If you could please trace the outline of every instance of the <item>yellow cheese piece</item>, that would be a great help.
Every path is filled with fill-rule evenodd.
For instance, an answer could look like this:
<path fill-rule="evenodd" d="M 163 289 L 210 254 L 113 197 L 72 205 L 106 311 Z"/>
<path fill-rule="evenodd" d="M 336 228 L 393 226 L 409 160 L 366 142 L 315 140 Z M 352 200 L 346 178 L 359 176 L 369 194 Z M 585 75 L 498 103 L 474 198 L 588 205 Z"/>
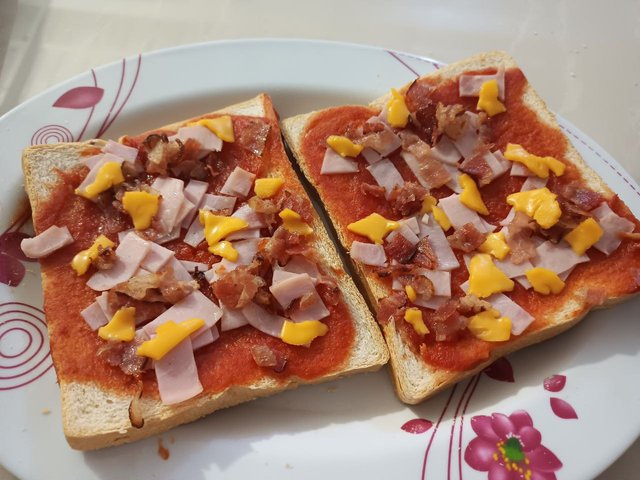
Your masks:
<path fill-rule="evenodd" d="M 434 218 L 444 231 L 446 231 L 450 229 L 452 225 L 449 218 L 443 210 L 436 206 L 432 206 L 432 213 Z"/>
<path fill-rule="evenodd" d="M 495 293 L 510 291 L 514 290 L 514 282 L 494 264 L 490 255 L 485 253 L 475 254 L 469 264 L 469 286 L 468 293 L 475 295 L 480 298 L 485 298 Z"/>
<path fill-rule="evenodd" d="M 499 88 L 497 80 L 493 79 L 484 82 L 481 86 L 479 94 L 479 98 L 476 109 L 485 111 L 490 117 L 506 111 L 506 107 L 504 105 L 499 99 Z"/>
<path fill-rule="evenodd" d="M 230 234 L 241 230 L 248 227 L 248 223 L 240 218 L 216 215 L 213 212 L 205 210 L 200 210 L 199 217 L 200 223 L 204 225 L 204 229 L 205 237 L 209 246 L 213 246 Z"/>
<path fill-rule="evenodd" d="M 387 103 L 387 121 L 392 127 L 399 128 L 404 128 L 407 124 L 410 113 L 408 109 L 403 95 L 398 92 L 397 90 L 392 88 L 391 91 L 391 98 Z"/>
<path fill-rule="evenodd" d="M 422 312 L 416 308 L 408 308 L 405 312 L 404 319 L 413 326 L 414 330 L 420 335 L 424 335 L 429 333 L 429 331 L 423 320 Z"/>
<path fill-rule="evenodd" d="M 232 120 L 229 114 L 212 119 L 202 119 L 195 122 L 195 125 L 201 125 L 207 128 L 222 140 L 229 143 L 233 143 L 235 141 Z"/>
<path fill-rule="evenodd" d="M 205 320 L 198 318 L 192 318 L 178 323 L 170 320 L 157 327 L 156 332 L 156 336 L 150 340 L 143 342 L 136 351 L 137 355 L 151 358 L 155 360 L 160 360 L 168 353 L 190 335 L 205 325 Z"/>
<path fill-rule="evenodd" d="M 347 224 L 347 229 L 352 232 L 368 238 L 373 242 L 377 244 L 382 244 L 385 236 L 392 231 L 399 228 L 400 224 L 395 221 L 389 220 L 377 213 L 373 213 L 368 216 L 348 225 Z"/>
<path fill-rule="evenodd" d="M 100 249 L 104 249 L 110 247 L 114 247 L 116 244 L 104 235 L 100 235 L 88 249 L 81 251 L 72 258 L 71 266 L 78 276 L 83 275 L 87 271 L 93 260 L 97 258 L 100 252 Z"/>
<path fill-rule="evenodd" d="M 538 267 L 526 271 L 525 274 L 527 278 L 536 292 L 546 295 L 551 294 L 549 293 L 557 294 L 561 292 L 565 286 L 565 284 L 556 273 L 548 269 L 540 267 Z"/>
<path fill-rule="evenodd" d="M 313 229 L 305 222 L 302 219 L 300 215 L 296 212 L 288 208 L 286 208 L 279 213 L 279 217 L 283 220 L 283 227 L 290 232 L 299 234 L 304 235 L 309 235 L 313 233 Z"/>
<path fill-rule="evenodd" d="M 356 157 L 360 154 L 364 147 L 363 145 L 356 144 L 352 142 L 349 138 L 342 136 L 332 135 L 327 138 L 327 143 L 332 149 L 343 157 Z"/>
<path fill-rule="evenodd" d="M 159 195 L 143 191 L 129 191 L 124 194 L 122 201 L 123 208 L 131 216 L 135 230 L 143 230 L 149 228 L 152 220 L 158 211 L 159 203 Z"/>
<path fill-rule="evenodd" d="M 568 242 L 577 255 L 583 255 L 592 246 L 600 240 L 604 232 L 595 219 L 591 218 L 587 218 L 564 237 L 564 240 Z"/>
<path fill-rule="evenodd" d="M 487 236 L 485 241 L 478 248 L 480 252 L 489 254 L 498 259 L 503 260 L 510 251 L 510 247 L 507 245 L 504 233 L 501 230 L 500 232 L 492 233 Z"/>
<path fill-rule="evenodd" d="M 123 307 L 116 312 L 108 324 L 99 328 L 98 333 L 99 337 L 105 340 L 112 341 L 123 341 L 128 342 L 134 339 L 135 335 L 135 307 Z"/>
<path fill-rule="evenodd" d="M 426 195 L 424 199 L 423 200 L 420 212 L 421 216 L 422 215 L 433 212 L 432 211 L 433 207 L 435 207 L 437 203 L 437 199 L 434 197 L 430 195 Z"/>
<path fill-rule="evenodd" d="M 489 211 L 483 201 L 477 186 L 473 179 L 467 174 L 463 174 L 459 176 L 459 183 L 462 189 L 462 191 L 459 198 L 461 203 L 462 203 L 469 208 L 483 215 L 488 215 Z"/>
<path fill-rule="evenodd" d="M 556 176 L 562 176 L 567 166 L 553 157 L 548 156 L 542 157 L 527 152 L 521 145 L 508 143 L 503 156 L 508 160 L 521 163 L 527 167 L 532 172 L 540 178 L 548 178 L 550 169 Z"/>
<path fill-rule="evenodd" d="M 88 199 L 94 199 L 101 193 L 116 185 L 124 182 L 124 177 L 122 173 L 121 165 L 117 162 L 106 162 L 99 170 L 96 179 L 82 191 L 78 189 L 74 190 L 76 194 Z"/>
<path fill-rule="evenodd" d="M 406 285 L 405 287 L 405 291 L 407 296 L 410 301 L 414 302 L 417 298 L 417 294 L 414 288 L 410 285 Z"/>
<path fill-rule="evenodd" d="M 510 194 L 507 198 L 507 203 L 515 208 L 516 210 L 524 213 L 535 220 L 542 228 L 547 229 L 551 227 L 557 223 L 561 215 L 561 211 L 560 206 L 556 199 L 558 196 L 545 187 L 543 188 Z"/>
<path fill-rule="evenodd" d="M 281 332 L 281 338 L 285 343 L 293 345 L 301 346 L 310 344 L 314 339 L 320 336 L 324 336 L 329 330 L 327 325 L 317 320 L 313 320 L 298 322 L 293 322 L 289 320 L 286 320 L 283 325 Z"/>
<path fill-rule="evenodd" d="M 270 198 L 277 194 L 280 189 L 284 183 L 284 179 L 280 177 L 275 177 L 271 178 L 264 178 L 256 179 L 254 185 L 254 191 L 256 195 L 260 198 L 265 199 Z"/>
<path fill-rule="evenodd" d="M 496 318 L 492 312 L 484 311 L 469 318 L 468 328 L 471 333 L 478 338 L 485 341 L 492 342 L 506 341 L 510 338 L 511 332 L 511 320 L 507 317 L 502 317 Z"/>
<path fill-rule="evenodd" d="M 236 262 L 238 260 L 239 254 L 237 250 L 233 246 L 231 242 L 227 241 L 221 241 L 213 245 L 208 248 L 209 252 L 215 255 L 217 255 L 228 260 L 232 262 Z"/>

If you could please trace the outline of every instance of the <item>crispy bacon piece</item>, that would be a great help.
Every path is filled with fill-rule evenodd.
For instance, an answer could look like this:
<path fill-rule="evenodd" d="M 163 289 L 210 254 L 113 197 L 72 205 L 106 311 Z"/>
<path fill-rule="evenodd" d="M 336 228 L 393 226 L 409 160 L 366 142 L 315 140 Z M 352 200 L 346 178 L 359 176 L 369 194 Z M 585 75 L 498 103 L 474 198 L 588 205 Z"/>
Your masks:
<path fill-rule="evenodd" d="M 142 344 L 143 340 L 136 336 L 132 342 L 107 342 L 100 346 L 97 351 L 97 355 L 111 365 L 119 367 L 126 375 L 137 376 L 141 374 L 147 361 L 147 358 L 136 354 L 138 347 Z"/>
<path fill-rule="evenodd" d="M 278 207 L 272 200 L 268 199 L 262 199 L 257 196 L 252 196 L 247 202 L 250 207 L 255 211 L 259 213 L 268 214 L 274 214 L 279 212 Z"/>
<path fill-rule="evenodd" d="M 167 306 L 161 302 L 152 302 L 140 300 L 137 300 L 123 293 L 120 293 L 110 290 L 107 295 L 109 309 L 114 312 L 124 307 L 134 307 L 136 310 L 136 321 L 139 323 L 143 323 L 153 319 L 165 312 L 167 310 Z"/>
<path fill-rule="evenodd" d="M 640 241 L 640 232 L 628 232 L 620 231 L 622 232 L 618 232 L 618 236 L 622 239 L 627 239 L 633 241 Z"/>
<path fill-rule="evenodd" d="M 413 258 L 413 262 L 412 263 L 416 266 L 432 270 L 437 267 L 437 258 L 430 243 L 429 242 L 427 237 L 423 237 L 418 243 L 416 247 L 416 252 Z"/>
<path fill-rule="evenodd" d="M 571 203 L 580 211 L 585 213 L 591 211 L 603 202 L 604 198 L 599 193 L 587 188 L 577 187 L 575 185 L 560 183 L 556 179 L 549 188 L 560 197 L 560 200 Z"/>
<path fill-rule="evenodd" d="M 379 122 L 365 122 L 362 126 L 362 135 L 366 135 L 383 132 L 382 131 L 386 129 L 385 128 L 384 124 Z"/>
<path fill-rule="evenodd" d="M 387 257 L 391 257 L 400 263 L 405 264 L 410 262 L 416 250 L 415 246 L 410 243 L 402 234 L 395 234 L 391 240 L 385 243 L 384 247 Z"/>
<path fill-rule="evenodd" d="M 321 276 L 318 285 L 315 287 L 326 306 L 334 306 L 338 304 L 340 300 L 340 290 L 338 286 L 333 279 L 329 277 Z"/>
<path fill-rule="evenodd" d="M 446 238 L 452 248 L 460 250 L 466 253 L 469 253 L 477 249 L 486 239 L 486 234 L 481 233 L 472 223 L 466 223 L 462 228 L 458 229 L 451 235 Z"/>
<path fill-rule="evenodd" d="M 253 274 L 248 271 L 247 267 L 241 266 L 221 276 L 212 286 L 214 294 L 222 304 L 231 309 L 239 309 L 244 307 L 251 302 L 257 293 L 259 288 L 265 285 L 264 280 L 260 277 Z"/>
<path fill-rule="evenodd" d="M 483 156 L 489 151 L 488 148 L 485 144 L 483 147 L 478 149 L 473 155 L 465 159 L 460 165 L 459 169 L 473 176 L 478 180 L 479 187 L 489 184 L 493 177 L 493 171 Z"/>
<path fill-rule="evenodd" d="M 283 371 L 287 363 L 287 359 L 284 355 L 264 344 L 260 344 L 251 346 L 251 354 L 256 364 L 261 367 L 267 367 L 272 368 L 275 372 L 279 373 Z"/>
<path fill-rule="evenodd" d="M 113 288 L 113 291 L 125 294 L 134 299 L 151 302 L 162 302 L 174 304 L 178 302 L 198 288 L 198 283 L 194 280 L 187 282 L 175 280 L 172 267 L 168 267 L 156 273 L 136 275 Z"/>
<path fill-rule="evenodd" d="M 459 299 L 458 312 L 465 316 L 471 316 L 476 314 L 484 310 L 492 309 L 492 305 L 488 302 L 480 299 L 476 296 L 472 294 L 468 294 Z"/>
<path fill-rule="evenodd" d="M 400 317 L 407 302 L 407 298 L 404 292 L 395 292 L 390 296 L 386 297 L 378 303 L 377 320 L 380 325 L 385 325 L 393 318 Z"/>
<path fill-rule="evenodd" d="M 390 193 L 388 201 L 393 211 L 399 215 L 406 217 L 420 210 L 423 200 L 428 193 L 427 190 L 416 182 L 406 182 L 401 186 L 396 185 Z"/>
<path fill-rule="evenodd" d="M 435 112 L 437 127 L 434 136 L 438 137 L 444 133 L 452 139 L 456 139 L 460 137 L 464 128 L 466 119 L 462 114 L 465 110 L 463 106 L 459 104 L 445 105 L 438 101 Z"/>
<path fill-rule="evenodd" d="M 420 170 L 423 177 L 431 188 L 436 188 L 445 184 L 451 180 L 451 174 L 443 167 L 441 163 L 430 155 L 431 147 L 418 136 L 409 132 L 404 131 L 399 134 L 402 140 L 402 148 L 415 156 L 420 164 Z"/>
<path fill-rule="evenodd" d="M 308 258 L 313 257 L 313 249 L 309 246 L 305 236 L 287 231 L 284 227 L 280 226 L 276 230 L 270 239 L 266 243 L 259 253 L 268 263 L 273 265 L 277 262 L 280 266 L 287 263 L 291 255 L 300 254 Z"/>
<path fill-rule="evenodd" d="M 236 137 L 235 142 L 246 150 L 258 156 L 262 156 L 271 127 L 270 124 L 259 118 L 247 118 L 243 120 L 242 127 L 234 131 Z"/>
<path fill-rule="evenodd" d="M 161 175 L 167 175 L 169 166 L 177 164 L 182 158 L 186 148 L 180 140 L 169 141 L 166 135 L 151 134 L 143 141 L 139 148 L 143 152 L 146 159 L 145 170 L 149 173 Z"/>
<path fill-rule="evenodd" d="M 417 266 L 413 264 L 405 264 L 389 265 L 385 267 L 380 267 L 376 269 L 376 274 L 381 278 L 385 278 L 394 275 L 412 274 Z M 414 259 L 415 262 L 415 256 Z"/>
<path fill-rule="evenodd" d="M 102 248 L 104 247 L 98 247 L 98 256 L 91 263 L 99 270 L 108 270 L 112 268 L 116 260 L 115 250 L 111 247 Z"/>
<path fill-rule="evenodd" d="M 513 263 L 517 265 L 536 256 L 536 246 L 531 237 L 534 231 L 535 223 L 525 214 L 521 212 L 517 212 L 508 227 L 509 234 L 507 238 L 507 244 L 510 249 L 510 258 Z"/>
<path fill-rule="evenodd" d="M 410 285 L 415 291 L 422 299 L 426 300 L 432 297 L 434 293 L 434 286 L 431 280 L 425 276 L 420 274 L 414 275 L 400 275 L 397 280 L 404 286 Z"/>
<path fill-rule="evenodd" d="M 434 334 L 436 341 L 453 341 L 457 339 L 459 334 L 467 327 L 468 319 L 460 315 L 458 309 L 459 301 L 454 299 L 446 303 L 437 309 L 433 314 L 426 317 L 425 322 L 430 332 Z"/>
<path fill-rule="evenodd" d="M 430 97 L 433 87 L 424 82 L 415 80 L 408 89 L 405 95 L 405 99 L 407 106 L 410 111 L 410 123 L 412 128 L 422 140 L 431 145 L 435 144 L 438 135 L 436 133 L 437 126 L 436 113 L 436 106 L 433 102 Z"/>
<path fill-rule="evenodd" d="M 363 195 L 367 195 L 371 196 L 375 198 L 385 198 L 385 193 L 386 191 L 384 187 L 378 185 L 374 185 L 367 183 L 360 183 L 360 189 Z"/>
<path fill-rule="evenodd" d="M 288 208 L 298 213 L 305 222 L 311 223 L 313 219 L 313 208 L 310 202 L 307 198 L 288 190 L 284 190 L 282 196 L 277 203 L 279 211 Z"/>

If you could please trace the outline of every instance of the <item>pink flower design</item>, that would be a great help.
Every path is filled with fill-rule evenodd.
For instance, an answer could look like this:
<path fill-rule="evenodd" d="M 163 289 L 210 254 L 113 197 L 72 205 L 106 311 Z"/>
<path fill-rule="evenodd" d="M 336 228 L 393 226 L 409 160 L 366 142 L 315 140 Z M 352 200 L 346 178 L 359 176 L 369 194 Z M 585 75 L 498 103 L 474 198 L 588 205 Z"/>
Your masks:
<path fill-rule="evenodd" d="M 556 480 L 555 472 L 562 467 L 562 462 L 547 448 L 541 444 L 542 437 L 540 432 L 533 427 L 533 422 L 529 414 L 523 410 L 518 410 L 507 416 L 501 413 L 494 413 L 490 416 L 481 415 L 471 418 L 471 427 L 478 436 L 468 444 L 465 453 L 465 461 L 475 470 L 488 472 L 488 480 Z"/>

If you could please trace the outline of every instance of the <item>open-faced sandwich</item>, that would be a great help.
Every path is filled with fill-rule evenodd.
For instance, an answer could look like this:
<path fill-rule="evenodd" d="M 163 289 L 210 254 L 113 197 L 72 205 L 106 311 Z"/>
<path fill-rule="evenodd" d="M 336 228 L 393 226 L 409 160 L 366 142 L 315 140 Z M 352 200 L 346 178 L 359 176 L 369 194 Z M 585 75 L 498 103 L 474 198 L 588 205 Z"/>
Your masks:
<path fill-rule="evenodd" d="M 575 325 L 590 309 L 611 304 L 638 293 L 640 286 L 640 246 L 637 219 L 603 181 L 586 165 L 514 61 L 499 51 L 466 59 L 425 76 L 365 106 L 341 106 L 285 119 L 281 127 L 302 171 L 318 193 L 344 247 L 348 251 L 364 283 L 389 347 L 393 378 L 400 399 L 414 404 L 486 367 L 498 357 L 553 336 Z"/>
<path fill-rule="evenodd" d="M 228 406 L 304 384 L 320 382 L 359 371 L 374 370 L 387 363 L 388 354 L 379 329 L 350 276 L 346 274 L 335 249 L 290 164 L 283 147 L 275 111 L 268 96 L 261 95 L 245 103 L 115 142 L 101 140 L 29 147 L 23 153 L 23 168 L 37 237 L 23 241 L 23 251 L 41 261 L 45 309 L 54 364 L 61 391 L 64 432 L 71 447 L 86 450 L 124 443 L 157 433 Z"/>

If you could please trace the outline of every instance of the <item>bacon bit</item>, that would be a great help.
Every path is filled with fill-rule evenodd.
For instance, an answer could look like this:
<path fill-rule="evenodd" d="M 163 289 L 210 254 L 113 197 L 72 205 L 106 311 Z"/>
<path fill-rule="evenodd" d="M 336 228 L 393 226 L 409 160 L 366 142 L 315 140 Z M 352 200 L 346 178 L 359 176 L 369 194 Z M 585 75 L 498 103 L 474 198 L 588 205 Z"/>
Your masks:
<path fill-rule="evenodd" d="M 167 306 L 163 303 L 159 302 L 153 302 L 137 300 L 123 293 L 117 293 L 112 289 L 107 293 L 108 306 L 111 311 L 115 312 L 121 308 L 126 307 L 136 307 L 136 319 L 139 324 L 153 319 L 165 312 L 167 310 Z"/>
<path fill-rule="evenodd" d="M 449 105 L 445 105 L 440 102 L 438 102 L 435 112 L 435 116 L 437 123 L 437 128 L 433 135 L 437 138 L 444 133 L 449 137 L 453 139 L 459 138 L 463 131 L 465 126 L 466 118 L 462 114 L 465 110 L 463 106 L 459 104 Z"/>
<path fill-rule="evenodd" d="M 383 123 L 375 122 L 365 122 L 362 127 L 362 135 L 366 135 L 374 133 L 379 133 L 386 129 L 385 128 Z"/>
<path fill-rule="evenodd" d="M 398 264 L 396 265 L 390 265 L 386 267 L 380 267 L 376 269 L 377 275 L 381 278 L 385 278 L 394 275 L 410 274 L 413 275 L 417 265 L 411 264 Z M 415 262 L 415 256 L 414 259 Z"/>
<path fill-rule="evenodd" d="M 265 281 L 261 278 L 249 272 L 245 266 L 241 266 L 227 273 L 222 275 L 220 279 L 213 283 L 213 292 L 220 302 L 229 308 L 236 309 L 242 308 L 252 301 L 257 293 L 259 288 L 265 285 Z"/>
<path fill-rule="evenodd" d="M 312 223 L 313 219 L 313 207 L 308 199 L 298 194 L 285 189 L 282 196 L 277 203 L 279 211 L 288 208 L 299 214 L 306 223 Z"/>
<path fill-rule="evenodd" d="M 433 91 L 433 87 L 425 82 L 415 80 L 408 89 L 405 95 L 405 101 L 410 112 L 410 116 L 411 126 L 421 139 L 431 145 L 435 143 L 438 136 L 436 133 L 437 128 L 436 111 L 436 106 L 432 101 L 430 96 Z"/>
<path fill-rule="evenodd" d="M 271 238 L 269 239 L 261 250 L 261 255 L 272 265 L 277 262 L 280 266 L 287 263 L 291 255 L 300 254 L 308 258 L 313 257 L 314 251 L 309 245 L 305 236 L 290 232 L 280 226 L 276 230 Z"/>
<path fill-rule="evenodd" d="M 113 366 L 118 367 L 127 375 L 134 376 L 140 376 L 144 368 L 148 358 L 137 355 L 136 351 L 143 341 L 141 338 L 136 337 L 132 342 L 105 342 L 97 349 L 97 356 Z"/>
<path fill-rule="evenodd" d="M 99 246 L 98 249 L 98 256 L 91 263 L 99 270 L 107 270 L 112 269 L 116 261 L 116 255 L 114 250 L 112 247 L 108 247 L 104 248 Z"/>
<path fill-rule="evenodd" d="M 555 180 L 549 188 L 561 198 L 558 199 L 572 204 L 576 207 L 576 211 L 581 211 L 583 215 L 588 216 L 588 211 L 592 210 L 602 203 L 604 199 L 601 194 L 592 190 L 587 188 L 577 187 L 571 184 L 565 184 Z"/>
<path fill-rule="evenodd" d="M 623 239 L 627 239 L 633 241 L 640 241 L 640 233 L 638 232 L 624 232 L 622 231 L 618 233 L 618 236 Z"/>
<path fill-rule="evenodd" d="M 402 148 L 412 153 L 418 158 L 422 158 L 428 156 L 430 152 L 431 148 L 429 144 L 424 141 L 417 135 L 406 130 L 404 130 L 398 133 L 402 141 Z"/>
<path fill-rule="evenodd" d="M 151 134 L 143 141 L 139 148 L 143 158 L 146 157 L 145 170 L 149 173 L 161 175 L 167 175 L 168 166 L 178 163 L 182 157 L 184 152 L 184 146 L 182 142 L 178 140 L 173 141 L 169 141 L 165 134 Z"/>
<path fill-rule="evenodd" d="M 136 300 L 151 302 L 165 302 L 173 304 L 177 303 L 189 294 L 198 289 L 198 283 L 194 280 L 187 282 L 175 280 L 172 267 L 167 267 L 159 272 L 146 274 L 136 275 L 132 277 L 127 281 L 115 286 L 112 291 L 125 294 Z"/>
<path fill-rule="evenodd" d="M 405 286 L 409 285 L 414 288 L 415 291 L 422 299 L 427 300 L 433 296 L 434 292 L 434 287 L 432 281 L 425 276 L 420 274 L 414 275 L 402 275 L 397 278 L 401 285 Z"/>
<path fill-rule="evenodd" d="M 135 428 L 142 428 L 145 422 L 140 406 L 140 401 L 143 391 L 143 382 L 139 380 L 137 390 L 133 397 L 131 401 L 128 409 L 128 413 L 131 425 Z"/>
<path fill-rule="evenodd" d="M 451 175 L 443 166 L 439 161 L 434 158 L 428 156 L 421 159 L 419 159 L 421 164 L 420 167 L 420 171 L 430 187 L 435 189 L 444 185 L 451 180 Z"/>
<path fill-rule="evenodd" d="M 585 298 L 585 302 L 588 308 L 596 307 L 601 305 L 605 302 L 606 298 L 606 293 L 604 289 L 598 288 L 588 288 L 586 292 Z"/>
<path fill-rule="evenodd" d="M 374 185 L 366 183 L 360 183 L 360 189 L 362 194 L 371 196 L 375 198 L 385 198 L 385 193 L 386 191 L 384 187 L 378 185 Z"/>
<path fill-rule="evenodd" d="M 403 217 L 408 216 L 420 210 L 423 200 L 428 193 L 428 191 L 423 187 L 415 182 L 406 182 L 401 186 L 396 185 L 390 193 L 388 200 L 393 211 Z"/>
<path fill-rule="evenodd" d="M 453 341 L 457 339 L 460 332 L 466 329 L 468 321 L 466 317 L 461 316 L 458 311 L 459 304 L 458 300 L 451 300 L 440 307 L 431 315 L 427 316 L 425 322 L 430 331 L 434 333 L 436 342 L 445 341 Z"/>
<path fill-rule="evenodd" d="M 270 367 L 277 373 L 281 373 L 286 366 L 287 360 L 284 355 L 264 344 L 250 346 L 251 354 L 256 364 L 260 367 Z"/>
<path fill-rule="evenodd" d="M 325 305 L 331 306 L 335 306 L 339 303 L 340 299 L 340 289 L 331 278 L 331 283 L 325 281 L 324 279 L 330 277 L 321 277 L 319 282 L 316 288 Z"/>
<path fill-rule="evenodd" d="M 410 262 L 416 250 L 414 245 L 413 245 L 401 234 L 397 234 L 393 236 L 392 240 L 385 243 L 384 249 L 388 257 L 391 257 L 400 263 L 405 264 Z"/>
<path fill-rule="evenodd" d="M 236 137 L 235 142 L 239 144 L 242 148 L 252 153 L 257 156 L 262 156 L 271 127 L 270 124 L 259 118 L 246 118 L 241 128 L 235 132 Z"/>
<path fill-rule="evenodd" d="M 429 242 L 427 237 L 423 237 L 418 243 L 416 248 L 416 252 L 413 258 L 413 264 L 419 267 L 425 268 L 431 270 L 435 269 L 437 266 L 437 258 L 430 243 Z"/>
<path fill-rule="evenodd" d="M 510 255 L 510 259 L 514 264 L 518 265 L 536 256 L 536 246 L 531 237 L 534 231 L 535 223 L 525 214 L 521 212 L 517 212 L 508 227 L 509 234 L 507 240 L 507 244 L 511 250 Z"/>
<path fill-rule="evenodd" d="M 402 310 L 407 302 L 407 298 L 405 292 L 396 292 L 389 296 L 384 298 L 378 303 L 377 320 L 380 325 L 385 325 L 393 318 L 400 317 L 402 314 Z"/>
<path fill-rule="evenodd" d="M 479 186 L 483 186 L 489 184 L 493 177 L 493 171 L 487 162 L 483 157 L 489 150 L 488 146 L 485 145 L 480 148 L 471 156 L 467 158 L 461 163 L 459 169 L 474 176 L 478 181 Z"/>
<path fill-rule="evenodd" d="M 460 298 L 459 301 L 458 312 L 465 316 L 471 316 L 480 312 L 484 310 L 489 310 L 493 308 L 489 302 L 480 299 L 472 294 L 468 294 L 465 296 Z"/>
<path fill-rule="evenodd" d="M 472 223 L 467 223 L 461 228 L 457 230 L 451 235 L 446 238 L 452 248 L 460 250 L 466 253 L 469 253 L 479 248 L 482 243 L 486 240 L 486 234 L 481 233 Z"/>
<path fill-rule="evenodd" d="M 258 196 L 254 196 L 249 198 L 247 202 L 250 207 L 255 211 L 259 213 L 268 214 L 275 214 L 279 211 L 278 207 L 272 200 L 268 199 L 262 199 Z"/>
<path fill-rule="evenodd" d="M 168 449 L 164 446 L 162 442 L 162 438 L 158 438 L 158 455 L 165 461 L 169 459 L 170 455 L 170 453 Z"/>
<path fill-rule="evenodd" d="M 371 148 L 376 151 L 379 152 L 383 151 L 390 144 L 395 141 L 395 133 L 390 129 L 385 129 L 383 123 L 378 124 L 382 126 L 382 130 L 371 133 L 359 135 L 355 134 L 358 138 L 353 142 L 366 147 Z"/>

